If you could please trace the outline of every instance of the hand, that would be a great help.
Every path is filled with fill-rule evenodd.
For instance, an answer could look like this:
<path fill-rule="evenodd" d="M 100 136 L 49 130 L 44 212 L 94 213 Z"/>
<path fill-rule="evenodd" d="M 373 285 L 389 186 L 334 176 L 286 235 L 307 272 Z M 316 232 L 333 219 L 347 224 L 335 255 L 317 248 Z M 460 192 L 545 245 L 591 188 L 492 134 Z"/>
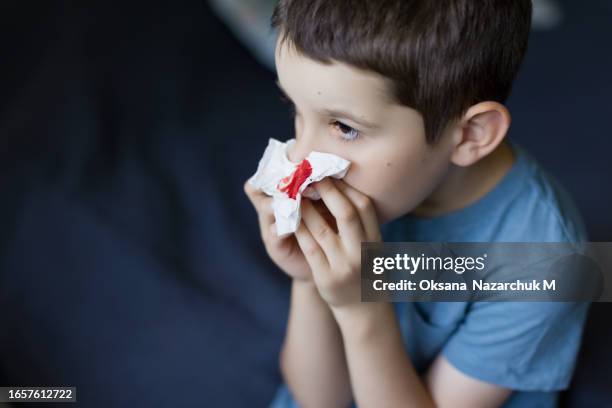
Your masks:
<path fill-rule="evenodd" d="M 247 182 L 244 185 L 244 190 L 257 212 L 258 216 L 261 237 L 268 255 L 277 266 L 291 277 L 298 280 L 311 280 L 312 277 L 310 268 L 302 252 L 299 247 L 294 234 L 287 235 L 283 237 L 278 237 L 277 235 L 272 206 L 272 197 L 268 196 L 264 193 L 256 189 Z"/>
<path fill-rule="evenodd" d="M 312 201 L 305 198 L 302 202 L 302 221 L 295 234 L 298 243 L 312 271 L 313 279 L 322 298 L 333 308 L 361 303 L 361 282 L 361 241 L 381 241 L 381 233 L 374 207 L 371 199 L 341 180 L 327 178 L 313 185 L 320 195 L 323 202 L 335 220 L 336 228 L 316 209 Z"/>

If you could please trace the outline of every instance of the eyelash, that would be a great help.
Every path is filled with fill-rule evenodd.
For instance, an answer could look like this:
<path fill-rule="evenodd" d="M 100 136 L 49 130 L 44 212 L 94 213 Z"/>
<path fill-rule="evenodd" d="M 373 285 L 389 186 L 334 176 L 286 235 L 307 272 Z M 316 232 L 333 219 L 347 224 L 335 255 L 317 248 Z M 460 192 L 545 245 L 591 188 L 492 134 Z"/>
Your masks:
<path fill-rule="evenodd" d="M 343 134 L 347 134 L 341 130 L 340 129 L 342 127 L 348 128 L 348 133 L 355 132 L 356 134 L 357 135 L 351 138 L 340 137 L 340 140 L 344 142 L 353 142 L 359 139 L 361 135 L 359 131 L 339 121 L 335 120 L 331 123 L 334 127 L 337 127 L 340 131 Z"/>
<path fill-rule="evenodd" d="M 344 137 L 339 137 L 340 141 L 345 142 L 354 142 L 361 138 L 361 133 L 356 129 L 337 120 L 331 120 L 330 125 L 338 128 L 343 127 L 348 128 L 348 132 L 355 132 L 356 136 L 348 139 Z M 281 95 L 280 98 L 283 102 L 290 105 L 292 115 L 294 118 L 297 114 L 297 111 L 293 102 L 283 95 Z M 346 134 L 342 130 L 338 129 L 341 133 Z"/>

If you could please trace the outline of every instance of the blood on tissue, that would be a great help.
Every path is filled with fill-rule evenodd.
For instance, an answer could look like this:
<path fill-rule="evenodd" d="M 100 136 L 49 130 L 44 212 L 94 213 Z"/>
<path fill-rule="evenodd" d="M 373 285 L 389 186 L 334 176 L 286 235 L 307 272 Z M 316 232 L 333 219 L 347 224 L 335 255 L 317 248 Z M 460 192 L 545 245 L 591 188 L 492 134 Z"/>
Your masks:
<path fill-rule="evenodd" d="M 277 189 L 282 192 L 287 194 L 288 197 L 295 200 L 300 188 L 304 182 L 312 173 L 312 169 L 311 165 L 307 159 L 303 159 L 302 161 L 290 175 L 282 179 L 277 186 Z"/>

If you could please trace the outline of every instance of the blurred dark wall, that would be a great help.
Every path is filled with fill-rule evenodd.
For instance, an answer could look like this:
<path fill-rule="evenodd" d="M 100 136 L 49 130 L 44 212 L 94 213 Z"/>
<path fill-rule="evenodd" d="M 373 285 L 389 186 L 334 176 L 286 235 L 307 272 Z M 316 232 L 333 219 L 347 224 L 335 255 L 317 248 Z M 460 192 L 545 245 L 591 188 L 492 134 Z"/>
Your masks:
<path fill-rule="evenodd" d="M 612 204 L 612 141 L 609 122 L 612 117 L 612 77 L 612 53 L 609 48 L 612 37 L 612 7 L 609 1 L 595 0 L 577 2 L 567 0 L 561 2 L 564 17 L 560 26 L 552 30 L 532 32 L 527 56 L 514 86 L 513 93 L 508 105 L 513 117 L 510 135 L 527 147 L 546 168 L 559 178 L 575 199 L 586 221 L 591 241 L 612 241 L 612 213 L 608 210 Z"/>
<path fill-rule="evenodd" d="M 272 73 L 258 65 L 211 13 L 205 3 L 194 0 L 177 0 L 161 2 L 2 2 L 0 13 L 1 47 L 0 154 L 0 385 L 74 385 L 82 407 L 180 406 L 255 407 L 269 403 L 280 380 L 277 361 L 288 311 L 289 281 L 265 256 L 253 209 L 243 193 L 243 182 L 253 173 L 268 137 L 286 138 L 292 127 L 287 108 L 279 100 Z"/>

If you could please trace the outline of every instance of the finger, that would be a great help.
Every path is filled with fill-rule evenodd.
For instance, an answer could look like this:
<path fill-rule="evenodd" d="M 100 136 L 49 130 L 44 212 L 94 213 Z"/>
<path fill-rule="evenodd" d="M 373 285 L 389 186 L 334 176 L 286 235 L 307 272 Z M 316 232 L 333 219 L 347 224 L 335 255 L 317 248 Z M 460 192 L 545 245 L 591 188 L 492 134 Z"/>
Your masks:
<path fill-rule="evenodd" d="M 313 201 L 311 199 L 310 203 L 316 210 L 325 220 L 333 229 L 336 234 L 338 234 L 338 227 L 335 218 L 321 199 Z"/>
<path fill-rule="evenodd" d="M 253 205 L 258 211 L 259 209 L 261 200 L 265 195 L 262 191 L 257 189 L 254 187 L 247 181 L 244 185 L 244 190 L 249 199 Z"/>
<path fill-rule="evenodd" d="M 286 239 L 290 238 L 292 234 L 286 234 L 278 237 L 276 222 L 273 222 L 267 226 L 267 236 L 264 238 L 264 242 L 270 250 L 275 251 L 280 251 L 286 244 Z"/>
<path fill-rule="evenodd" d="M 244 190 L 252 204 L 255 208 L 258 214 L 260 221 L 260 227 L 265 227 L 267 228 L 270 223 L 274 222 L 274 212 L 272 206 L 272 197 L 268 196 L 260 190 L 255 189 L 248 181 L 244 185 Z"/>
<path fill-rule="evenodd" d="M 273 212 L 271 208 L 267 210 L 263 207 L 266 207 L 264 200 L 263 203 L 265 204 L 259 204 L 262 208 L 257 210 L 258 221 L 260 229 L 262 239 L 265 243 L 269 245 L 273 243 L 279 239 L 276 230 L 275 218 Z"/>
<path fill-rule="evenodd" d="M 247 196 L 249 200 L 256 210 L 257 212 L 258 210 L 258 204 L 260 195 L 259 195 L 254 187 L 253 187 L 248 181 L 244 183 L 243 187 L 244 191 Z"/>
<path fill-rule="evenodd" d="M 303 253 L 313 273 L 316 271 L 327 270 L 329 267 L 329 263 L 322 249 L 303 222 L 300 222 L 298 228 L 294 234 L 299 246 Z"/>
<path fill-rule="evenodd" d="M 244 184 L 243 187 L 244 191 L 249 198 L 250 200 L 251 198 L 251 197 L 255 191 L 256 190 L 250 183 L 248 179 Z"/>
<path fill-rule="evenodd" d="M 339 252 L 340 244 L 340 239 L 333 229 L 319 212 L 314 207 L 311 201 L 307 199 L 302 201 L 302 219 L 305 225 L 312 236 L 319 245 L 327 257 L 329 263 L 333 264 Z"/>
<path fill-rule="evenodd" d="M 315 188 L 320 195 L 324 203 L 335 218 L 341 240 L 351 247 L 360 247 L 361 241 L 365 239 L 365 233 L 361 224 L 361 220 L 358 212 L 349 199 L 336 187 L 331 178 L 327 178 L 315 184 Z"/>
<path fill-rule="evenodd" d="M 345 195 L 351 201 L 358 212 L 364 229 L 365 235 L 367 241 L 381 241 L 381 236 L 380 227 L 373 202 L 371 198 L 351 186 L 343 180 L 338 179 L 333 182 Z"/>
<path fill-rule="evenodd" d="M 272 205 L 273 201 L 272 197 L 265 196 L 260 198 L 259 204 L 260 208 L 258 209 L 258 213 L 261 221 L 267 226 L 275 221 L 274 210 Z"/>
<path fill-rule="evenodd" d="M 272 205 L 273 199 L 253 187 L 247 182 L 244 186 L 245 192 L 248 196 L 256 210 L 260 232 L 260 235 L 265 247 L 269 250 L 277 251 L 285 244 L 287 236 L 283 236 L 279 237 L 276 228 L 274 212 Z"/>

